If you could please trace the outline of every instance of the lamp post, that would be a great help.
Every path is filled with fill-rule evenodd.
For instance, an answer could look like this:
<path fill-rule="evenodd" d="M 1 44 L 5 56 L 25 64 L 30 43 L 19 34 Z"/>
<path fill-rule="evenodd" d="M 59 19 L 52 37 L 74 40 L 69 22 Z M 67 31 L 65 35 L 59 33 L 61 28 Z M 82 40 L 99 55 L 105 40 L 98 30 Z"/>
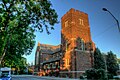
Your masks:
<path fill-rule="evenodd" d="M 118 29 L 120 33 L 119 21 L 118 23 L 118 21 L 115 17 L 108 9 L 104 8 L 101 10 L 106 11 L 109 13 L 110 13 L 110 15 L 114 18 L 117 23 Z"/>

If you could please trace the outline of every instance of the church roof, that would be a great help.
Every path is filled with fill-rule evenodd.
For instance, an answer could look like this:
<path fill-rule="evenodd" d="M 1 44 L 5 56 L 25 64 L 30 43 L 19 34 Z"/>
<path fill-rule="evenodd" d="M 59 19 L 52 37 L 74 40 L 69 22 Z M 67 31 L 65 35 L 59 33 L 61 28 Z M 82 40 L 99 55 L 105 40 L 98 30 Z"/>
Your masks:
<path fill-rule="evenodd" d="M 48 63 L 54 62 L 60 60 L 62 58 L 58 57 L 56 58 L 52 58 L 43 62 L 43 64 Z"/>
<path fill-rule="evenodd" d="M 52 54 L 56 52 L 60 51 L 60 45 L 55 46 L 53 45 L 44 44 L 40 44 L 40 51 L 43 53 L 47 53 Z"/>

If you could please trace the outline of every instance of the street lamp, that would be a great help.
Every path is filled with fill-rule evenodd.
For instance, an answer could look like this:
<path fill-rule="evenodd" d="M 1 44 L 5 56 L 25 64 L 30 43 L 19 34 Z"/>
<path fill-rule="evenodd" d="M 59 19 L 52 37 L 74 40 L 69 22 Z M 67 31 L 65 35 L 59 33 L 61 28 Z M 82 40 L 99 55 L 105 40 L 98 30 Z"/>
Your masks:
<path fill-rule="evenodd" d="M 108 11 L 106 12 L 110 13 L 110 15 L 114 18 L 117 23 L 118 29 L 120 33 L 119 21 L 118 23 L 118 21 L 115 17 L 110 11 L 105 8 L 101 9 L 104 11 Z"/>

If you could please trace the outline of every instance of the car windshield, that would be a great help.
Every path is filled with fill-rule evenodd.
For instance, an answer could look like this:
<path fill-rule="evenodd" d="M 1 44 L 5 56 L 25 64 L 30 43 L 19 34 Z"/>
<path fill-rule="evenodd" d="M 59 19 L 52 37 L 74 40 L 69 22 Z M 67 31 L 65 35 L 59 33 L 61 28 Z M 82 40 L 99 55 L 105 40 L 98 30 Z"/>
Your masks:
<path fill-rule="evenodd" d="M 8 77 L 9 73 L 9 71 L 2 71 L 1 77 Z"/>

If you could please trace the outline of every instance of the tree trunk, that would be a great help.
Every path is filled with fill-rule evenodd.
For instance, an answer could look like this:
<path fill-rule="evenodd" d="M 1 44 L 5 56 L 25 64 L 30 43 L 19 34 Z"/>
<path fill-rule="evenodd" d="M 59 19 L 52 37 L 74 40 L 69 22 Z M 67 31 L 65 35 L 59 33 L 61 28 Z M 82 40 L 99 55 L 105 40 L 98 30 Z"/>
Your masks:
<path fill-rule="evenodd" d="M 0 59 L 0 66 L 2 63 L 2 61 L 6 53 L 6 49 L 7 50 L 5 47 L 3 54 Z"/>

